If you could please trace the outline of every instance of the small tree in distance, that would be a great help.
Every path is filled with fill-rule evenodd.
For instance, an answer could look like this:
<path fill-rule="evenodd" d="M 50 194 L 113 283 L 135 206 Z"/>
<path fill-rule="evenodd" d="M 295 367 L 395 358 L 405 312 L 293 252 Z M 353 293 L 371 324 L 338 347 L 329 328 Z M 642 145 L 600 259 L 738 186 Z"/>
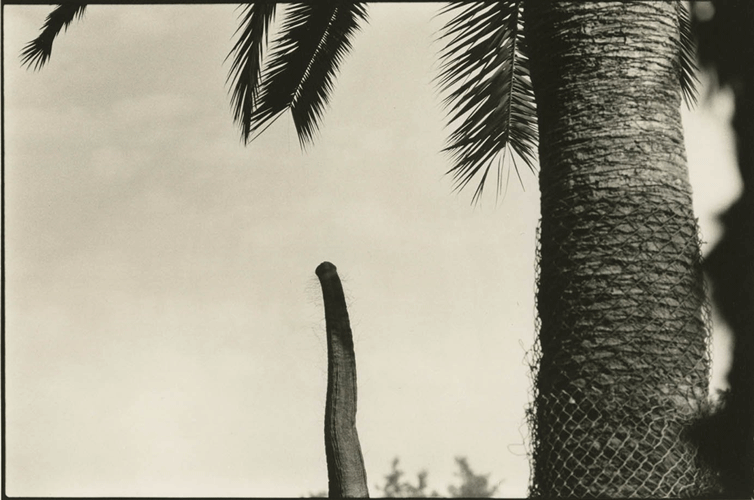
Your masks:
<path fill-rule="evenodd" d="M 429 491 L 427 482 L 428 472 L 424 469 L 418 472 L 416 480 L 414 484 L 404 478 L 405 471 L 398 467 L 399 458 L 395 457 L 392 462 L 390 472 L 384 476 L 385 480 L 383 485 L 375 485 L 378 495 L 387 498 L 439 498 L 443 497 L 458 498 L 490 498 L 494 495 L 502 481 L 490 486 L 489 474 L 476 474 L 469 465 L 467 457 L 457 456 L 455 460 L 459 470 L 454 474 L 462 479 L 460 485 L 449 485 L 447 489 L 448 495 L 441 495 L 435 490 Z M 312 497 L 327 497 L 327 491 L 308 495 Z"/>
<path fill-rule="evenodd" d="M 462 480 L 461 485 L 457 487 L 452 485 L 448 489 L 450 497 L 459 498 L 491 498 L 495 493 L 502 481 L 499 482 L 493 486 L 490 486 L 489 481 L 490 474 L 479 475 L 475 474 L 469 465 L 466 457 L 456 457 L 455 460 L 460 470 L 458 474 Z"/>
<path fill-rule="evenodd" d="M 377 484 L 376 489 L 382 492 L 382 496 L 390 498 L 405 497 L 439 497 L 440 495 L 434 490 L 430 493 L 426 492 L 428 471 L 422 470 L 417 473 L 417 483 L 415 486 L 408 481 L 401 481 L 404 471 L 398 468 L 399 458 L 395 457 L 392 462 L 392 469 L 390 473 L 385 476 L 385 484 L 381 487 Z"/>
<path fill-rule="evenodd" d="M 502 481 L 490 486 L 489 478 L 490 474 L 476 474 L 469 465 L 467 457 L 457 456 L 455 460 L 459 470 L 455 475 L 460 477 L 461 485 L 449 485 L 447 497 L 456 498 L 492 498 Z M 401 481 L 404 471 L 398 468 L 399 458 L 395 457 L 392 463 L 392 470 L 385 478 L 386 482 L 382 487 L 376 486 L 377 490 L 382 492 L 382 496 L 390 498 L 401 497 L 443 497 L 436 491 L 427 492 L 427 481 L 428 473 L 425 469 L 417 473 L 417 481 L 415 485 L 407 481 Z"/>

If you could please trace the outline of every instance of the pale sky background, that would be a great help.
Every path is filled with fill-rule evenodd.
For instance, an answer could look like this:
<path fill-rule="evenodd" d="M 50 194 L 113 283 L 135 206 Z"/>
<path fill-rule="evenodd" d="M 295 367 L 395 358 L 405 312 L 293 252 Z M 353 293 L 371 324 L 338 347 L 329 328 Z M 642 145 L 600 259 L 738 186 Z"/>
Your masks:
<path fill-rule="evenodd" d="M 323 259 L 335 263 L 344 279 L 355 338 L 359 387 L 358 427 L 372 495 L 396 455 L 410 478 L 426 467 L 430 486 L 444 494 L 456 471 L 453 456 L 466 455 L 474 469 L 502 481 L 499 496 L 526 496 L 528 481 L 525 410 L 529 400 L 530 371 L 524 359 L 534 340 L 534 251 L 539 199 L 535 175 L 523 171 L 525 192 L 513 175 L 505 199 L 496 204 L 492 192 L 480 206 L 470 207 L 471 190 L 453 194 L 448 158 L 440 153 L 446 135 L 440 97 L 433 82 L 440 45 L 432 40 L 441 25 L 436 4 L 376 4 L 345 61 L 317 142 L 303 153 L 287 115 L 246 148 L 232 122 L 225 79 L 238 16 L 233 5 L 93 6 L 56 40 L 50 65 L 37 73 L 20 68 L 18 55 L 24 44 L 36 37 L 51 6 L 5 6 L 3 22 L 5 125 L 7 494 L 29 496 L 300 496 L 327 488 L 322 426 L 326 383 L 326 347 L 322 301 L 314 270 Z M 728 97 L 684 115 L 695 205 L 708 251 L 720 236 L 715 216 L 737 196 L 740 189 L 727 122 L 732 106 Z M 723 385 L 727 338 L 718 325 L 715 343 L 714 386 Z"/>

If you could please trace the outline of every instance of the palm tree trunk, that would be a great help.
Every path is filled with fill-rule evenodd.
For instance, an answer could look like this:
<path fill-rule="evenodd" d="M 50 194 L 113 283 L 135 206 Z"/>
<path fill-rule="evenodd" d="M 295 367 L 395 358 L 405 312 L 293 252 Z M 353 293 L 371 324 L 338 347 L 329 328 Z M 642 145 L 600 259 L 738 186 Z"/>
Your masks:
<path fill-rule="evenodd" d="M 694 218 L 681 123 L 677 4 L 664 2 L 572 2 L 532 0 L 525 3 L 526 38 L 529 43 L 531 74 L 538 107 L 541 207 L 539 288 L 537 297 L 539 320 L 539 368 L 535 383 L 533 424 L 534 444 L 531 495 L 544 497 L 641 496 L 687 496 L 708 493 L 713 481 L 698 462 L 696 449 L 685 437 L 685 431 L 708 395 L 708 333 L 697 226 Z"/>
<path fill-rule="evenodd" d="M 325 309 L 328 353 L 328 379 L 325 415 L 325 444 L 330 498 L 357 497 L 369 497 L 365 469 L 355 422 L 357 405 L 357 390 L 355 356 L 351 329 L 342 286 L 335 266 L 328 262 L 322 262 L 315 271 L 322 286 Z"/>

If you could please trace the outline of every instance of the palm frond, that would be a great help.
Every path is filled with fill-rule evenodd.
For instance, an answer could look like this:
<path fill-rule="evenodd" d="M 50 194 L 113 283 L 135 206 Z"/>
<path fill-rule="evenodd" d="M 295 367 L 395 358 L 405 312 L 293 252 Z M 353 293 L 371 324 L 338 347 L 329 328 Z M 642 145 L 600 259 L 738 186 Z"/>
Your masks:
<path fill-rule="evenodd" d="M 680 80 L 684 101 L 689 109 L 693 108 L 698 96 L 697 87 L 699 81 L 696 75 L 698 68 L 696 60 L 696 46 L 692 30 L 692 24 L 690 14 L 683 2 L 677 2 L 677 6 L 680 32 L 678 40 L 678 49 L 680 57 Z"/>
<path fill-rule="evenodd" d="M 290 107 L 301 145 L 311 142 L 333 87 L 333 78 L 344 56 L 351 47 L 350 39 L 359 27 L 359 20 L 366 20 L 366 8 L 364 3 L 338 2 L 319 2 L 290 4 L 278 36 L 270 53 L 270 61 L 264 70 L 257 105 L 250 115 L 249 125 L 251 133 L 267 126 Z"/>
<path fill-rule="evenodd" d="M 303 142 L 311 142 L 333 89 L 333 79 L 345 56 L 352 49 L 351 41 L 352 37 L 359 28 L 360 21 L 366 21 L 367 17 L 366 4 L 362 3 L 342 4 L 333 15 L 327 34 L 314 57 L 297 95 L 293 102 L 291 110 L 298 134 Z"/>
<path fill-rule="evenodd" d="M 26 66 L 35 70 L 41 69 L 51 56 L 53 41 L 63 28 L 65 31 L 73 20 L 78 17 L 80 19 L 83 15 L 87 4 L 75 3 L 70 4 L 61 4 L 52 11 L 47 17 L 41 30 L 42 32 L 37 38 L 27 44 L 22 50 L 21 55 L 21 64 Z"/>
<path fill-rule="evenodd" d="M 460 122 L 448 140 L 448 146 L 443 150 L 450 153 L 454 165 L 447 173 L 453 175 L 456 190 L 464 189 L 479 173 L 480 179 L 472 199 L 472 204 L 480 199 L 491 168 L 497 164 L 498 194 L 509 146 L 534 172 L 538 136 L 535 98 L 530 78 L 521 15 L 521 0 L 508 0 L 494 3 L 481 2 L 450 4 L 441 10 L 440 15 L 452 13 L 453 17 L 443 27 L 439 38 L 447 41 L 440 54 L 441 64 L 437 79 L 443 92 L 448 93 L 443 102 L 449 110 L 449 125 Z M 512 161 L 513 167 L 520 178 L 516 162 Z"/>
<path fill-rule="evenodd" d="M 241 16 L 243 19 L 237 31 L 238 40 L 226 58 L 234 56 L 233 62 L 229 71 L 227 80 L 232 80 L 232 88 L 231 107 L 233 111 L 234 121 L 239 124 L 244 142 L 248 142 L 251 131 L 251 117 L 259 92 L 263 54 L 267 46 L 269 29 L 275 15 L 276 4 L 253 3 L 244 5 L 244 11 Z"/>

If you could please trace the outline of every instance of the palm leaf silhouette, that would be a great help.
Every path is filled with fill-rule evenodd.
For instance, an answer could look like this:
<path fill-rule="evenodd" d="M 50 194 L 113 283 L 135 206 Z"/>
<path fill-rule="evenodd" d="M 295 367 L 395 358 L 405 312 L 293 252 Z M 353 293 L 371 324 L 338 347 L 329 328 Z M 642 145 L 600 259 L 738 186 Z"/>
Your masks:
<path fill-rule="evenodd" d="M 679 27 L 678 48 L 680 60 L 680 81 L 684 100 L 688 108 L 692 108 L 697 99 L 697 91 L 696 86 L 699 82 L 696 73 L 698 69 L 696 58 L 696 47 L 692 31 L 692 26 L 690 14 L 682 2 L 678 2 L 677 7 L 678 11 Z"/>
<path fill-rule="evenodd" d="M 227 57 L 235 56 L 227 78 L 233 81 L 232 88 L 231 106 L 233 110 L 234 121 L 240 126 L 244 142 L 249 141 L 251 123 L 250 118 L 258 96 L 263 54 L 268 42 L 269 29 L 275 15 L 275 4 L 254 3 L 243 6 L 245 11 L 238 29 L 239 38 Z"/>
<path fill-rule="evenodd" d="M 30 42 L 22 49 L 21 56 L 21 63 L 26 66 L 35 70 L 41 69 L 51 56 L 53 42 L 60 31 L 67 28 L 74 19 L 82 17 L 86 8 L 86 4 L 74 3 L 69 4 L 62 4 L 55 8 L 47 17 L 41 30 L 42 32 L 38 37 Z"/>
<path fill-rule="evenodd" d="M 528 60 L 521 20 L 521 2 L 516 0 L 492 3 L 481 2 L 449 4 L 440 11 L 440 15 L 454 14 L 441 30 L 440 39 L 447 42 L 440 54 L 441 64 L 438 79 L 442 90 L 447 93 L 444 103 L 449 109 L 449 124 L 461 122 L 450 136 L 445 151 L 450 153 L 454 164 L 448 173 L 453 175 L 456 190 L 464 188 L 480 172 L 481 177 L 472 199 L 472 203 L 480 199 L 492 166 L 497 164 L 499 193 L 507 153 L 520 179 L 514 156 L 510 154 L 509 147 L 534 171 L 538 139 L 536 106 L 528 68 Z"/>
<path fill-rule="evenodd" d="M 359 29 L 359 22 L 367 18 L 365 4 L 344 2 L 295 3 L 288 7 L 284 21 L 270 51 L 270 61 L 262 73 L 257 97 L 249 114 L 242 115 L 242 128 L 252 133 L 265 128 L 285 111 L 290 108 L 301 146 L 311 142 L 333 88 L 333 79 L 346 53 L 351 47 L 351 37 Z"/>

